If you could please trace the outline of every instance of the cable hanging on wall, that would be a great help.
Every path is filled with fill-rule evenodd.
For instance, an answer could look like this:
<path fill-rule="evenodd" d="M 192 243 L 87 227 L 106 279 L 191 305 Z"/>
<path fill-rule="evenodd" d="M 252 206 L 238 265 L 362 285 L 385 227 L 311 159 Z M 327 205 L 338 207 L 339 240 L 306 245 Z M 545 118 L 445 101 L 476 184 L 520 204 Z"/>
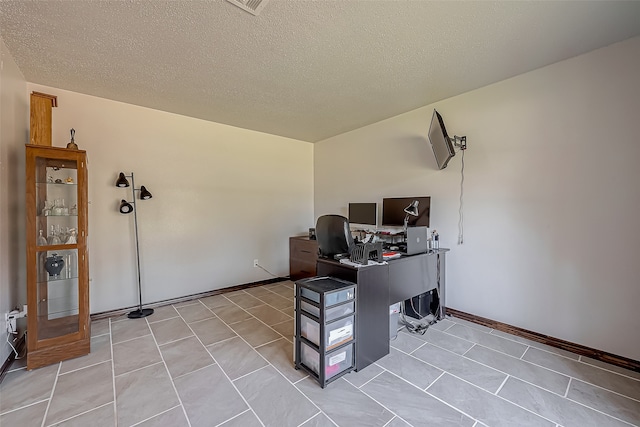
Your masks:
<path fill-rule="evenodd" d="M 462 245 L 464 242 L 464 215 L 463 206 L 464 184 L 464 167 L 465 165 L 464 160 L 464 156 L 466 149 L 466 143 L 461 149 L 462 154 L 461 163 L 461 176 L 460 187 L 459 210 L 459 219 L 458 226 L 459 230 L 458 239 L 458 245 Z"/>

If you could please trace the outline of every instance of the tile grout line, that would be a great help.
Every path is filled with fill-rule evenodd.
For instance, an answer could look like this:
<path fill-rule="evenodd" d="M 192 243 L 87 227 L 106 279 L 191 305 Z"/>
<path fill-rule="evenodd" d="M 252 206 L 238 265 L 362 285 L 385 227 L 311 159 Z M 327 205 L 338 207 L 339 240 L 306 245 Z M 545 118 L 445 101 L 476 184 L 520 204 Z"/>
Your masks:
<path fill-rule="evenodd" d="M 223 421 L 220 423 L 215 425 L 214 427 L 218 427 L 230 421 L 235 419 L 248 412 L 251 412 L 251 409 L 249 408 L 232 417 L 228 419 Z"/>
<path fill-rule="evenodd" d="M 293 317 L 272 305 L 256 297 L 252 297 L 258 300 L 263 304 L 259 304 L 261 305 L 265 305 L 274 309 L 286 315 L 291 319 L 293 319 Z M 250 312 L 249 313 L 248 309 L 259 307 L 257 306 L 245 308 L 236 303 L 231 300 L 232 303 L 252 316 L 257 319 L 260 320 L 254 315 Z M 286 300 L 287 299 L 281 296 L 280 297 Z M 286 321 L 290 319 L 285 320 Z M 239 322 L 234 322 L 237 323 Z M 281 323 L 283 322 L 278 322 Z"/>
<path fill-rule="evenodd" d="M 428 390 L 436 381 L 442 377 L 445 373 L 470 385 L 482 391 L 490 394 L 504 401 L 519 407 L 539 417 L 546 419 L 548 419 L 534 412 L 506 399 L 503 397 L 492 393 L 468 381 L 449 372 L 434 366 L 437 370 L 438 369 L 444 372 L 428 386 L 424 389 L 421 388 L 391 371 L 388 372 L 424 392 L 454 409 L 468 416 L 475 421 L 476 418 L 471 416 L 463 411 L 448 403 L 428 391 Z M 426 363 L 420 359 L 416 359 Z M 496 371 L 500 372 L 502 371 L 498 371 L 496 368 Z M 510 375 L 506 373 L 502 372 L 508 375 Z M 552 391 L 546 390 L 550 392 Z"/>
<path fill-rule="evenodd" d="M 158 344 L 158 347 L 162 347 L 170 344 L 174 344 L 179 342 L 180 341 L 186 340 L 193 337 L 192 335 L 189 335 L 172 341 L 168 341 L 168 342 L 162 344 Z"/>
<path fill-rule="evenodd" d="M 394 417 L 390 418 L 392 419 L 390 420 L 381 427 L 387 427 L 389 426 L 391 422 L 397 418 L 398 418 L 398 416 L 394 414 Z"/>
<path fill-rule="evenodd" d="M 60 376 L 64 376 L 73 373 L 75 373 L 84 369 L 92 367 L 105 363 L 109 362 L 111 360 L 103 360 L 105 361 L 98 362 L 77 368 L 66 372 L 60 373 Z"/>
<path fill-rule="evenodd" d="M 113 339 L 111 339 L 112 345 L 117 345 L 125 343 L 141 338 L 148 336 L 150 334 L 145 334 L 143 335 L 127 339 L 122 341 L 116 342 L 114 344 Z"/>
<path fill-rule="evenodd" d="M 171 320 L 176 318 L 180 316 L 179 315 L 175 315 L 177 316 L 162 319 L 153 321 L 154 322 L 149 322 L 148 321 L 149 325 L 162 322 L 165 321 Z"/>
<path fill-rule="evenodd" d="M 300 423 L 297 427 L 301 427 L 306 423 L 317 416 L 323 413 L 322 412 L 320 409 L 320 411 L 316 413 L 310 417 Z M 337 426 L 337 424 L 330 418 L 328 418 L 331 422 Z"/>
<path fill-rule="evenodd" d="M 191 427 L 191 424 L 185 408 L 183 404 L 182 400 L 178 392 L 172 377 L 165 360 L 159 345 L 149 323 L 147 317 L 143 320 L 145 320 L 150 331 L 158 352 L 160 354 L 161 362 L 164 366 L 169 379 L 172 386 L 175 394 L 183 411 L 183 413 L 187 421 L 188 426 Z M 159 414 L 155 414 L 154 416 L 161 415 Z"/>
<path fill-rule="evenodd" d="M 267 362 L 268 364 L 259 368 L 255 369 L 254 370 L 244 374 L 230 381 L 234 382 L 241 379 L 246 377 L 252 374 L 262 370 L 271 366 L 272 365 Z"/>
<path fill-rule="evenodd" d="M 175 380 L 183 377 L 190 374 L 203 370 L 212 366 L 217 365 L 219 366 L 213 358 L 212 356 L 212 363 L 210 364 L 194 370 L 190 372 L 185 373 L 177 376 L 173 378 Z M 209 355 L 211 356 L 210 352 Z"/>
<path fill-rule="evenodd" d="M 610 392 L 627 398 L 629 399 L 638 401 L 638 399 L 626 395 L 621 393 L 593 383 L 585 379 L 579 378 L 572 375 L 567 374 L 536 363 L 528 360 L 523 359 L 523 361 L 528 363 L 534 366 L 536 366 L 566 377 L 583 382 L 587 384 Z M 568 359 L 568 360 L 576 361 L 572 359 Z"/>
<path fill-rule="evenodd" d="M 114 403 L 113 401 L 106 403 L 99 406 L 77 414 L 62 420 L 58 421 L 54 424 L 49 424 L 48 427 L 53 427 L 65 422 L 71 420 L 80 416 L 88 413 Z"/>
<path fill-rule="evenodd" d="M 137 372 L 142 370 L 159 364 L 163 362 L 162 361 L 158 361 L 158 362 L 151 363 L 147 365 L 140 367 L 115 375 L 115 372 L 114 374 L 114 378 L 118 378 L 131 373 Z"/>
<path fill-rule="evenodd" d="M 256 351 L 259 348 L 263 347 L 278 341 L 284 339 L 288 341 L 286 338 L 286 337 L 281 336 L 276 339 L 270 341 L 263 344 L 261 344 L 257 346 L 253 347 Z"/>
<path fill-rule="evenodd" d="M 229 377 L 222 367 L 217 361 L 215 357 L 211 353 L 194 331 L 189 324 L 185 322 L 187 326 L 192 332 L 196 338 L 208 353 L 215 363 L 220 369 L 220 370 L 247 406 L 258 420 L 263 427 L 266 427 L 255 411 L 246 399 L 242 394 L 234 383 Z M 229 327 L 222 319 L 218 319 L 226 326 Z M 231 329 L 238 337 L 242 338 L 236 332 Z M 188 417 L 185 409 L 185 414 L 188 420 Z M 173 385 L 173 379 L 171 379 L 172 383 Z M 176 389 L 176 394 L 178 394 L 177 391 Z M 226 419 L 223 423 L 227 421 Z M 184 321 L 181 315 L 182 320 Z M 216 343 L 210 344 L 212 345 Z M 252 346 L 249 347 L 253 348 Z M 175 383 L 174 386 L 175 389 Z M 184 404 L 183 407 L 184 410 Z"/>
<path fill-rule="evenodd" d="M 360 386 L 358 387 L 346 378 L 346 375 L 342 377 L 345 379 L 345 380 L 358 389 L 360 389 L 379 376 L 383 373 L 386 372 L 386 369 L 376 364 L 375 366 L 381 367 L 382 371 L 375 375 L 375 376 L 368 380 Z"/>
<path fill-rule="evenodd" d="M 408 425 L 408 426 L 413 427 L 413 425 L 409 423 L 409 422 L 386 406 L 377 400 L 365 391 L 360 388 L 356 388 L 359 390 L 366 396 L 386 410 L 395 416 L 389 421 L 389 423 L 396 417 L 401 420 Z M 384 370 L 386 371 L 381 372 L 378 376 L 384 372 L 388 372 L 393 375 L 395 375 L 389 371 Z M 415 387 L 412 383 L 411 385 Z"/>
<path fill-rule="evenodd" d="M 115 369 L 114 352 L 113 347 L 112 324 L 111 319 L 109 319 L 109 338 L 111 359 L 112 371 L 112 379 L 113 401 L 113 406 L 114 422 L 116 426 L 118 425 L 117 410 L 116 390 Z"/>
<path fill-rule="evenodd" d="M 477 361 L 466 356 L 469 351 L 476 346 L 480 346 L 481 347 L 486 348 L 492 351 L 495 351 L 504 355 L 521 361 L 525 363 L 530 364 L 565 377 L 569 378 L 569 384 L 573 378 L 582 381 L 586 383 L 600 388 L 611 392 L 627 398 L 634 400 L 633 398 L 603 387 L 592 384 L 589 382 L 578 379 L 571 376 L 558 371 L 553 370 L 549 368 L 535 363 L 525 359 L 520 358 L 516 358 L 516 357 L 491 348 L 482 345 L 477 343 L 473 343 L 474 345 L 461 356 L 469 360 L 479 364 L 488 368 L 507 375 L 507 379 L 510 376 L 508 373 L 496 368 Z M 565 399 L 565 397 L 559 394 L 544 387 L 535 384 L 520 378 L 516 376 L 511 375 L 521 381 L 532 386 L 536 387 L 551 393 Z M 576 403 L 582 404 L 581 405 L 594 410 L 598 412 L 601 412 L 595 408 L 591 407 L 587 405 L 576 402 L 570 399 L 566 399 Z M 451 373 L 447 372 L 454 377 L 462 380 L 468 382 L 462 378 L 459 377 Z M 604 415 L 610 416 L 617 419 L 615 416 L 602 412 Z M 446 349 L 442 349 L 451 353 L 458 354 Z M 533 347 L 529 346 L 525 352 L 526 355 L 526 352 Z M 431 366 L 434 366 L 426 362 L 420 359 L 419 360 L 426 363 Z M 569 360 L 575 361 L 574 359 L 563 357 Z M 549 353 L 557 356 L 564 357 L 553 353 Z M 409 353 L 401 351 L 403 350 L 397 350 L 407 354 Z M 508 400 L 507 400 L 509 403 L 514 403 Z M 568 390 L 569 385 L 568 383 L 567 390 Z M 440 369 L 436 366 L 433 367 Z M 520 357 L 524 357 L 524 355 Z"/>
<path fill-rule="evenodd" d="M 166 413 L 176 408 L 177 408 L 181 407 L 181 403 L 172 407 L 150 417 L 135 423 L 131 425 L 128 427 L 132 427 L 140 425 L 150 420 Z"/>
<path fill-rule="evenodd" d="M 461 356 L 466 359 L 479 364 L 483 366 L 496 371 L 512 377 L 517 379 L 527 384 L 534 386 L 551 393 L 560 396 L 560 394 L 539 385 L 537 385 L 527 380 L 525 380 L 517 376 L 504 371 L 476 360 L 464 355 Z M 553 371 L 549 369 L 526 360 L 516 358 L 505 354 L 507 356 L 512 358 L 549 371 L 567 378 L 572 378 L 568 376 L 559 372 Z M 492 350 L 486 347 L 479 345 L 478 346 Z M 450 375 L 456 376 L 454 375 L 450 373 Z"/>
<path fill-rule="evenodd" d="M 549 347 L 553 347 L 542 343 L 538 343 L 532 340 L 521 337 L 520 338 L 524 340 L 530 341 L 530 343 L 525 343 L 512 338 L 514 335 L 503 332 L 503 333 L 509 336 L 505 336 L 491 333 L 491 335 L 495 336 L 517 343 L 536 349 L 542 351 L 552 354 L 564 357 L 578 362 L 581 356 L 576 354 L 579 357 L 575 358 L 571 358 L 561 353 L 544 348 L 539 347 L 538 345 L 542 346 L 545 345 Z M 554 347 L 556 350 L 561 351 L 567 352 L 575 354 L 567 350 L 562 349 Z M 502 332 L 495 329 L 494 329 L 491 331 Z"/>
<path fill-rule="evenodd" d="M 162 363 L 173 388 L 173 391 L 178 399 L 182 408 L 182 412 L 187 420 L 188 427 L 191 427 L 191 422 L 187 414 L 187 410 L 182 403 L 182 399 L 181 399 L 177 389 L 170 372 L 161 350 L 159 345 L 150 323 L 149 324 L 149 319 L 145 317 L 145 322 L 147 322 L 147 326 L 151 332 L 151 337 L 153 338 L 153 342 L 156 344 L 156 348 L 160 354 L 160 359 Z M 180 315 L 183 322 L 188 325 Z M 160 415 L 162 413 L 154 415 L 154 417 Z M 180 313 L 176 308 L 176 312 Z M 193 329 L 191 332 L 193 333 Z"/>
<path fill-rule="evenodd" d="M 571 386 L 571 381 L 572 383 L 573 378 L 569 377 L 569 380 L 564 394 L 563 397 L 566 398 L 568 397 L 568 393 Z"/>
<path fill-rule="evenodd" d="M 604 412 L 600 410 L 587 405 L 583 403 L 579 402 L 567 397 L 566 400 L 589 409 L 614 419 L 630 425 L 635 427 L 636 425 L 617 417 L 617 416 L 610 414 Z"/>
<path fill-rule="evenodd" d="M 508 373 L 505 378 L 494 394 L 496 395 L 500 394 L 499 393 L 502 389 L 506 383 L 510 376 Z"/>
<path fill-rule="evenodd" d="M 46 398 L 41 400 L 21 406 L 15 408 L 4 412 L 0 412 L 0 416 L 3 416 L 14 412 L 20 410 L 27 408 L 46 401 L 49 400 Z"/>
<path fill-rule="evenodd" d="M 314 406 L 318 409 L 319 413 L 323 414 L 332 422 L 337 425 L 324 411 L 304 393 L 297 387 L 297 383 L 309 377 L 308 375 L 301 379 L 295 382 L 290 381 L 277 367 L 264 357 L 261 353 L 255 349 L 261 346 L 254 347 L 250 344 L 240 335 L 236 331 L 232 329 L 237 336 L 241 339 L 255 351 L 267 362 L 267 366 L 261 368 L 253 372 L 255 372 L 265 368 L 269 366 L 271 367 L 282 377 L 290 384 L 304 397 Z M 282 336 L 276 340 L 272 341 L 273 342 L 277 341 L 281 339 L 287 339 L 278 332 L 273 329 L 268 325 L 260 319 L 256 317 L 246 309 L 240 306 L 232 301 L 235 305 L 249 314 L 253 318 L 262 323 L 266 326 L 271 329 L 279 335 Z M 261 423 L 263 422 L 261 421 L 251 406 L 245 401 L 254 413 Z M 221 319 L 229 328 L 231 326 L 225 322 Z M 237 388 L 236 389 L 239 394 L 244 398 Z M 226 375 L 221 366 L 221 371 Z M 234 381 L 233 379 L 232 383 L 235 387 Z M 267 345 L 268 343 L 260 345 Z M 249 375 L 248 374 L 242 377 Z M 259 298 L 253 297 L 257 299 Z M 314 417 L 308 418 L 310 419 Z M 240 377 L 235 380 L 240 378 Z"/>
<path fill-rule="evenodd" d="M 59 373 L 60 372 L 62 363 L 58 361 L 58 368 L 52 389 L 49 398 L 45 412 L 43 416 L 43 421 L 42 419 L 41 427 L 45 427 L 45 422 L 47 418 L 49 409 L 51 404 L 54 392 L 58 381 Z"/>
<path fill-rule="evenodd" d="M 503 401 L 520 408 L 525 411 L 535 416 L 548 421 L 552 423 L 556 422 L 540 414 L 534 412 L 524 407 L 501 396 L 491 393 L 480 387 L 462 378 L 457 377 L 451 373 L 447 372 L 447 374 L 460 380 L 483 392 L 485 392 Z M 431 396 L 435 398 L 470 417 L 471 419 L 476 420 L 476 418 L 471 416 L 467 414 L 461 410 L 449 404 L 432 393 L 431 394 L 427 389 L 423 390 Z M 430 388 L 436 381 L 429 386 Z"/>
<path fill-rule="evenodd" d="M 219 319 L 236 334 L 236 336 L 214 343 L 209 346 L 215 345 L 221 342 L 227 341 L 237 337 L 243 341 L 256 352 L 259 356 L 263 358 L 267 364 L 269 366 L 273 367 L 275 371 L 279 373 L 284 379 L 293 385 L 299 381 L 305 379 L 310 375 L 307 375 L 295 382 L 289 380 L 277 367 L 264 357 L 261 353 L 256 350 L 259 348 L 280 340 L 283 339 L 287 341 L 286 337 L 274 330 L 274 331 L 281 336 L 275 340 L 265 343 L 255 347 L 250 344 L 247 340 L 236 332 L 231 326 L 232 325 L 241 322 L 235 322 L 230 324 L 226 322 L 222 319 Z M 254 316 L 245 309 L 232 302 L 234 305 L 248 313 L 252 317 L 244 320 L 251 320 L 251 318 L 255 319 L 264 324 L 262 321 Z M 205 346 L 205 348 L 208 352 L 208 346 Z M 223 372 L 224 372 L 221 365 L 220 367 Z M 270 326 L 265 324 L 268 328 Z M 259 369 L 263 369 L 263 367 Z M 305 397 L 307 396 L 303 394 Z M 317 405 L 313 404 L 317 407 Z"/>

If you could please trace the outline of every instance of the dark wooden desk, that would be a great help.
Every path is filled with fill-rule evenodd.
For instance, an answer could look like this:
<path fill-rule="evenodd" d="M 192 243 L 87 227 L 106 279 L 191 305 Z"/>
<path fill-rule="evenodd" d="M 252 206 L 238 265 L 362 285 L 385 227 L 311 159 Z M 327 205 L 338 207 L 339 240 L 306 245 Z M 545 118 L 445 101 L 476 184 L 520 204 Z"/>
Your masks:
<path fill-rule="evenodd" d="M 445 255 L 448 249 L 441 249 L 429 253 L 407 256 L 388 261 L 386 265 L 375 265 L 357 268 L 334 260 L 319 258 L 317 264 L 317 276 L 330 276 L 349 281 L 357 284 L 356 331 L 356 371 L 365 367 L 389 353 L 389 306 L 437 288 L 440 300 L 439 319 L 445 317 Z"/>

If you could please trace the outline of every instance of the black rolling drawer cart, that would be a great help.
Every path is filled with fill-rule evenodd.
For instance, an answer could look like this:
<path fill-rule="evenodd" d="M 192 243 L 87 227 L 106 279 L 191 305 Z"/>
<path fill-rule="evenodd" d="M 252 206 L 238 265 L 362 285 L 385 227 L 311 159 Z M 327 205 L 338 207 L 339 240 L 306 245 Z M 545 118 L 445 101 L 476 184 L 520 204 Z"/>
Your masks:
<path fill-rule="evenodd" d="M 355 366 L 356 314 L 355 308 L 356 284 L 331 277 L 312 277 L 295 282 L 295 368 L 304 370 L 317 380 L 322 388 L 343 375 L 353 370 Z"/>

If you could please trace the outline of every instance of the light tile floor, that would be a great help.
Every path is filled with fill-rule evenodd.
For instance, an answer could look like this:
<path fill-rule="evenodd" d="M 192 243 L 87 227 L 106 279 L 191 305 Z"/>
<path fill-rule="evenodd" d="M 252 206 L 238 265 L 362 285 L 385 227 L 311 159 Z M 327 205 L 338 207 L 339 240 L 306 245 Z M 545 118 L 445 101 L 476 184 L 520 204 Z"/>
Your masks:
<path fill-rule="evenodd" d="M 32 371 L 25 371 L 23 359 L 16 362 L 0 386 L 0 426 L 226 426 L 306 426 L 392 426 L 534 426 L 567 427 L 640 426 L 640 374 L 450 317 L 430 327 L 424 336 L 399 332 L 389 355 L 359 372 L 348 374 L 323 389 L 301 372 L 292 368 L 293 308 L 293 282 L 287 281 L 158 308 L 146 319 L 129 320 L 125 316 L 92 322 L 92 354 Z"/>

